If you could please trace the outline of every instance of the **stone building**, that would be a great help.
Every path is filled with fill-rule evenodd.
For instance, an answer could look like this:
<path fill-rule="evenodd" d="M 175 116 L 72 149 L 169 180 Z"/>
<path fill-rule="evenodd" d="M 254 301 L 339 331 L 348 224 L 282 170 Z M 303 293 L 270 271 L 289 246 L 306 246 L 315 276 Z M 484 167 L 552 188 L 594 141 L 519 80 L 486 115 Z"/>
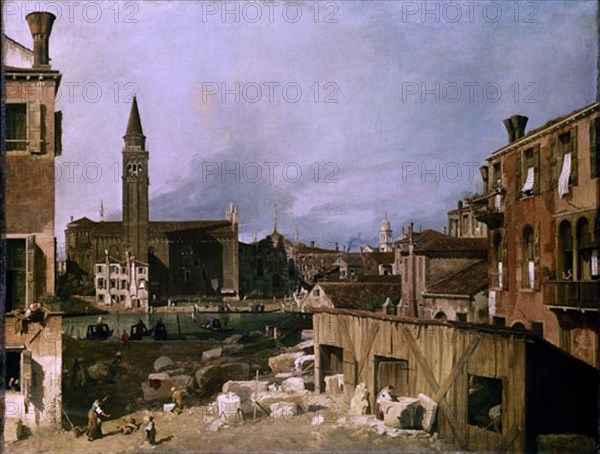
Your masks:
<path fill-rule="evenodd" d="M 149 270 L 148 264 L 138 261 L 127 253 L 125 261 L 121 262 L 108 255 L 108 251 L 105 251 L 106 255 L 104 263 L 97 263 L 94 270 L 95 278 L 94 283 L 97 303 L 107 306 L 111 306 L 118 303 L 126 309 L 140 308 L 146 310 L 149 308 L 148 280 Z"/>
<path fill-rule="evenodd" d="M 525 133 L 527 118 L 516 115 L 504 121 L 509 137 L 509 143 L 491 154 L 482 170 L 485 193 L 469 201 L 478 211 L 478 219 L 488 225 L 489 269 L 490 289 L 489 294 L 491 319 L 496 324 L 529 329 L 588 363 L 598 366 L 598 318 L 600 287 L 598 270 L 600 173 L 598 146 L 600 104 L 596 103 L 550 121 L 540 128 Z"/>
<path fill-rule="evenodd" d="M 486 224 L 476 219 L 476 210 L 470 205 L 465 206 L 462 200 L 458 202 L 457 209 L 452 210 L 447 213 L 448 221 L 448 235 L 453 237 L 466 238 L 487 238 L 487 228 Z"/>
<path fill-rule="evenodd" d="M 56 248 L 54 226 L 55 202 L 55 157 L 61 154 L 61 112 L 55 112 L 55 98 L 61 79 L 61 73 L 51 68 L 49 54 L 49 39 L 56 16 L 46 12 L 34 12 L 25 16 L 33 38 L 33 51 L 5 36 L 2 41 L 3 71 L 3 106 L 7 129 L 3 132 L 2 157 L 5 170 L 2 181 L 3 206 L 2 253 L 6 258 L 6 286 L 2 291 L 2 327 L 3 353 L 0 357 L 2 376 L 4 441 L 15 440 L 18 421 L 29 428 L 40 425 L 61 423 L 62 314 L 43 310 L 32 303 L 55 291 Z"/>
<path fill-rule="evenodd" d="M 81 271 L 92 277 L 96 264 L 104 261 L 105 251 L 118 261 L 124 261 L 127 253 L 149 266 L 149 290 L 152 300 L 163 300 L 172 295 L 222 295 L 236 298 L 239 292 L 238 257 L 238 216 L 236 207 L 231 203 L 223 220 L 173 221 L 149 221 L 148 192 L 149 181 L 148 174 L 149 154 L 146 148 L 146 138 L 143 132 L 137 100 L 134 96 L 124 141 L 122 156 L 122 206 L 123 220 L 118 222 L 93 221 L 85 217 L 69 222 L 65 233 L 68 267 L 71 272 Z"/>

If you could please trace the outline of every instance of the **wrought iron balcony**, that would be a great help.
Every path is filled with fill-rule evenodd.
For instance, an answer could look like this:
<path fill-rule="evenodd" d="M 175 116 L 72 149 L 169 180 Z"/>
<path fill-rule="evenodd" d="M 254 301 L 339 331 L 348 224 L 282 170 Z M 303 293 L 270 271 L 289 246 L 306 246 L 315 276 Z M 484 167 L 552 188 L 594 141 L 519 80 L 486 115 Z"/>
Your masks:
<path fill-rule="evenodd" d="M 598 311 L 600 308 L 600 282 L 594 281 L 547 281 L 544 285 L 544 304 L 552 308 L 556 308 L 578 310 L 584 310 Z"/>

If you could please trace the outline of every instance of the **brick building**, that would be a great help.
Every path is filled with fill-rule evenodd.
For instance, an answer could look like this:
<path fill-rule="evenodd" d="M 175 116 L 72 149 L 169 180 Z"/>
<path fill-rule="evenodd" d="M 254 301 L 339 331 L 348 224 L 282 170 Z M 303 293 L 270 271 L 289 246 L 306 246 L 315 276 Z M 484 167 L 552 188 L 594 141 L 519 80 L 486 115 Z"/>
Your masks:
<path fill-rule="evenodd" d="M 490 315 L 495 324 L 530 329 L 579 358 L 598 367 L 598 310 L 600 306 L 600 289 L 598 265 L 600 174 L 598 148 L 600 104 L 596 103 L 549 122 L 525 135 L 526 117 L 514 116 L 504 121 L 509 137 L 509 143 L 490 155 L 481 170 L 484 181 L 484 194 L 469 201 L 478 211 L 477 218 L 488 226 Z"/>
<path fill-rule="evenodd" d="M 61 154 L 61 112 L 55 112 L 55 98 L 61 79 L 61 73 L 51 68 L 49 54 L 49 38 L 56 17 L 50 13 L 35 12 L 27 15 L 26 19 L 33 37 L 33 51 L 5 36 L 2 41 L 4 81 L 2 114 L 7 126 L 3 132 L 2 155 L 4 169 L 2 183 L 2 253 L 6 258 L 4 270 L 6 286 L 1 289 L 3 353 L 0 357 L 0 369 L 2 373 L 2 414 L 0 425 L 6 442 L 15 440 L 19 422 L 30 429 L 40 425 L 61 423 L 62 313 L 44 311 L 34 302 L 55 291 L 56 252 L 54 225 L 55 203 L 55 157 Z"/>

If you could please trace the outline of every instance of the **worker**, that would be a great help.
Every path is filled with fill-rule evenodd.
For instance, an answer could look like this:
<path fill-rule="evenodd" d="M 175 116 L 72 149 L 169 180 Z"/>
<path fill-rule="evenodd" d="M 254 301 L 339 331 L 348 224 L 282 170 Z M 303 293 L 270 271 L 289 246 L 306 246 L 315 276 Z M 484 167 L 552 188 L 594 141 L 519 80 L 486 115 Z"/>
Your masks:
<path fill-rule="evenodd" d="M 178 414 L 182 413 L 183 409 L 187 408 L 186 396 L 187 398 L 187 393 L 186 389 L 182 388 L 178 389 L 172 386 L 171 390 L 172 396 L 172 400 L 175 404 L 173 411 Z"/>
<path fill-rule="evenodd" d="M 384 402 L 390 402 L 397 401 L 397 398 L 395 394 L 395 389 L 393 385 L 388 385 L 380 390 L 376 398 L 376 415 L 377 419 L 382 420 L 384 419 L 383 409 L 381 404 Z"/>

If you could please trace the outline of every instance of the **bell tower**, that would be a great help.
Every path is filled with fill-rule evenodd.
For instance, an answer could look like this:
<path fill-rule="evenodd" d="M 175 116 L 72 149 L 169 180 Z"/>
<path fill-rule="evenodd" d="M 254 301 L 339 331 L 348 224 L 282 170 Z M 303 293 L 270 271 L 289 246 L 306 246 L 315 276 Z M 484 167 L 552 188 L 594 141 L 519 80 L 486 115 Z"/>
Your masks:
<path fill-rule="evenodd" d="M 145 147 L 145 137 L 143 133 L 136 96 L 134 96 L 126 132 L 123 137 L 124 145 L 122 152 L 122 161 L 123 171 L 122 182 L 123 238 L 125 250 L 130 252 L 135 258 L 143 262 L 148 263 L 148 225 L 149 219 L 148 196 L 149 177 L 148 172 L 148 153 Z"/>

